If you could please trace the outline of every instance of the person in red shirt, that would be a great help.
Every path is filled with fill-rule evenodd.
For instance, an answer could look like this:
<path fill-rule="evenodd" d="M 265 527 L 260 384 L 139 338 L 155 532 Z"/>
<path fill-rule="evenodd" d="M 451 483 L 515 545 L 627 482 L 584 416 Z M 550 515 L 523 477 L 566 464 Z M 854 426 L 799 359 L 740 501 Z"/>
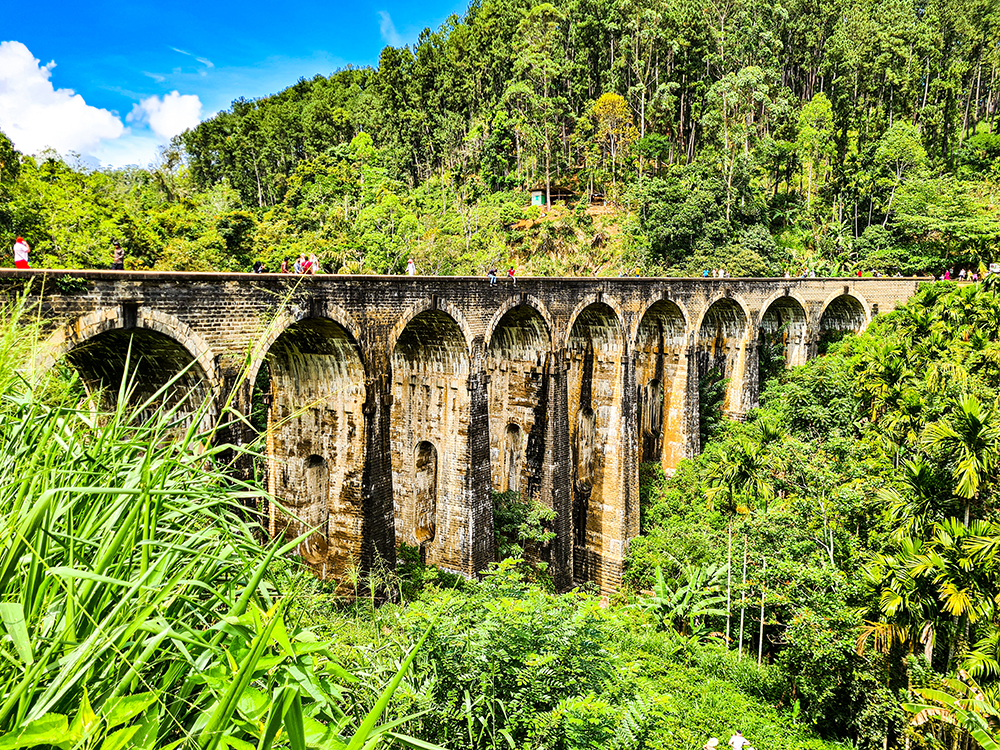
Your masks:
<path fill-rule="evenodd" d="M 30 251 L 30 247 L 23 237 L 18 236 L 13 247 L 13 251 L 15 263 L 15 267 L 19 269 L 30 269 L 28 258 Z"/>
<path fill-rule="evenodd" d="M 516 285 L 515 269 L 512 265 L 507 272 L 507 277 L 511 280 L 514 285 Z"/>

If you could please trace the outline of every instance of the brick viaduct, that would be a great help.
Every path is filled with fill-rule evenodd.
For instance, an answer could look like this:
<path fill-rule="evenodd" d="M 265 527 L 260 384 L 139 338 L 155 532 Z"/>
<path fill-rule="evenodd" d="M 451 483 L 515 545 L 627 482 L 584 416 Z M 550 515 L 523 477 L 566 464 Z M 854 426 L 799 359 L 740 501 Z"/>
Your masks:
<path fill-rule="evenodd" d="M 638 469 L 640 461 L 660 461 L 667 471 L 699 451 L 698 378 L 714 367 L 730 379 L 723 409 L 737 419 L 758 402 L 758 343 L 768 334 L 779 337 L 789 366 L 814 356 L 824 335 L 864 328 L 878 311 L 889 311 L 916 291 L 916 279 L 751 279 L 527 278 L 490 287 L 484 279 L 444 277 L 226 275 L 2 270 L 0 285 L 8 296 L 19 292 L 28 278 L 51 330 L 45 356 L 50 363 L 64 357 L 88 386 L 118 390 L 130 341 L 139 395 L 153 391 L 186 366 L 180 389 L 217 400 L 236 390 L 234 404 L 245 414 L 250 412 L 256 382 L 267 411 L 266 451 L 268 488 L 296 518 L 270 508 L 271 534 L 319 530 L 300 546 L 301 555 L 324 574 L 339 575 L 352 562 L 368 567 L 378 555 L 392 564 L 399 542 L 420 546 L 427 562 L 471 576 L 494 559 L 491 489 L 519 491 L 556 510 L 555 537 L 546 551 L 558 587 L 593 580 L 606 592 L 618 586 L 628 542 L 639 529 Z"/>

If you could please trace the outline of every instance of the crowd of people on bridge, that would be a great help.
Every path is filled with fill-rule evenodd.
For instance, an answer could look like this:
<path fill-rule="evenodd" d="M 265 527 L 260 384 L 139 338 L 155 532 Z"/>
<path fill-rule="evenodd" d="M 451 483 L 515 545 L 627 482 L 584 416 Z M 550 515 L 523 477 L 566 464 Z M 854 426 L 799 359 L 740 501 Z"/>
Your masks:
<path fill-rule="evenodd" d="M 316 254 L 301 253 L 293 263 L 290 257 L 283 258 L 278 274 L 314 275 L 322 273 L 321 264 Z M 969 282 L 977 282 L 988 277 L 991 273 L 988 269 L 981 274 L 977 270 L 962 268 L 956 273 L 953 267 L 944 271 L 939 278 L 930 274 L 931 280 Z M 22 236 L 18 236 L 12 247 L 15 269 L 31 269 L 29 258 L 32 249 L 29 244 Z M 110 254 L 112 270 L 124 270 L 125 251 L 118 239 L 111 239 L 112 248 Z M 706 268 L 701 271 L 701 278 L 731 279 L 730 271 L 722 267 L 710 269 Z M 877 270 L 865 271 L 859 267 L 854 273 L 859 277 L 885 278 L 889 275 Z M 252 272 L 256 274 L 271 273 L 264 262 L 258 260 L 253 263 Z M 795 274 L 795 278 L 817 278 L 816 270 L 807 267 Z M 486 274 L 490 286 L 496 286 L 499 271 L 494 265 Z M 416 263 L 412 257 L 407 260 L 406 275 L 412 276 L 418 275 Z M 516 287 L 516 272 L 514 266 L 510 266 L 506 273 L 507 279 Z M 633 276 L 639 277 L 643 275 L 640 268 L 636 268 L 632 274 L 621 270 L 619 277 Z M 789 279 L 793 277 L 791 270 L 785 270 L 784 278 Z M 896 272 L 893 277 L 901 279 L 902 273 Z"/>

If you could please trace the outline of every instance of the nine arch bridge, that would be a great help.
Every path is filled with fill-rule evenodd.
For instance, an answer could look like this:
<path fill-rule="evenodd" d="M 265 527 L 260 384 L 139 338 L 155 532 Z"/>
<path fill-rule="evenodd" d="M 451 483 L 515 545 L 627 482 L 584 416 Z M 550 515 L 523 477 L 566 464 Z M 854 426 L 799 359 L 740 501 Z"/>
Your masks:
<path fill-rule="evenodd" d="M 256 397 L 267 405 L 268 488 L 298 520 L 271 509 L 272 534 L 318 529 L 299 550 L 321 572 L 335 576 L 353 561 L 367 567 L 378 556 L 393 564 L 398 543 L 419 545 L 427 562 L 471 576 L 495 555 L 491 489 L 517 491 L 555 509 L 554 538 L 545 552 L 559 588 L 590 580 L 606 592 L 617 587 L 628 542 L 639 529 L 638 467 L 641 461 L 659 461 L 667 471 L 699 451 L 699 378 L 713 369 L 729 380 L 722 409 L 736 419 L 757 404 L 760 343 L 768 338 L 782 347 L 789 367 L 816 355 L 826 337 L 863 329 L 879 311 L 888 311 L 917 291 L 916 279 L 765 279 L 525 278 L 491 287 L 484 279 L 440 277 L 230 275 L 3 270 L 0 281 L 6 295 L 19 294 L 27 278 L 51 331 L 45 351 L 50 363 L 64 357 L 88 387 L 118 391 L 130 345 L 138 398 L 153 392 L 182 370 L 178 390 L 217 401 L 235 388 L 235 406 L 248 415 Z"/>

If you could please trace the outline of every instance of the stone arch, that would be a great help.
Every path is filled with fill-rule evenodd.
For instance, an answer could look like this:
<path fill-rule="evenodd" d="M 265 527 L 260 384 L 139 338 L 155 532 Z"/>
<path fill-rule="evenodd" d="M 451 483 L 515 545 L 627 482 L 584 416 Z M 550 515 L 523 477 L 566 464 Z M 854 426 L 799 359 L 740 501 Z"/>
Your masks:
<path fill-rule="evenodd" d="M 53 366 L 60 358 L 77 371 L 88 392 L 105 396 L 104 408 L 112 408 L 124 377 L 130 390 L 129 401 L 134 407 L 151 402 L 141 416 L 148 417 L 159 407 L 174 411 L 174 418 L 187 427 L 196 414 L 200 415 L 200 429 L 209 429 L 215 421 L 218 381 L 214 358 L 206 342 L 186 324 L 171 315 L 136 307 L 100 308 L 59 329 L 49 337 L 38 360 L 42 366 Z M 126 361 L 129 369 L 126 379 Z"/>
<path fill-rule="evenodd" d="M 56 330 L 42 346 L 38 361 L 42 368 L 49 369 L 63 356 L 73 349 L 102 333 L 118 329 L 130 330 L 136 328 L 156 331 L 181 344 L 201 368 L 213 390 L 219 385 L 214 352 L 206 340 L 187 324 L 170 314 L 138 306 L 129 314 L 123 305 L 112 307 L 101 307 Z M 134 320 L 125 320 L 134 313 Z"/>
<path fill-rule="evenodd" d="M 568 369 L 567 373 L 569 430 L 572 461 L 572 512 L 574 577 L 580 581 L 597 579 L 609 566 L 606 558 L 615 556 L 620 535 L 615 532 L 615 521 L 624 503 L 623 470 L 627 458 L 620 453 L 623 418 L 621 411 L 624 384 L 623 361 L 626 351 L 625 330 L 618 312 L 604 301 L 594 301 L 582 308 L 575 317 L 567 341 Z"/>
<path fill-rule="evenodd" d="M 459 328 L 467 351 L 471 353 L 476 337 L 470 325 L 461 310 L 456 306 L 445 300 L 434 298 L 428 298 L 406 310 L 399 318 L 388 336 L 388 352 L 392 355 L 403 332 L 416 317 L 424 313 L 439 311 L 451 319 L 454 324 Z"/>
<path fill-rule="evenodd" d="M 708 305 L 703 309 L 696 324 L 692 329 L 697 337 L 705 324 L 707 318 L 718 303 L 731 303 L 739 308 L 747 324 L 754 319 L 750 311 L 749 305 L 739 296 L 717 295 L 709 301 Z"/>
<path fill-rule="evenodd" d="M 367 358 L 360 344 L 363 339 L 360 328 L 355 319 L 340 306 L 330 303 L 326 303 L 320 316 L 313 315 L 307 307 L 295 306 L 284 310 L 270 321 L 254 346 L 247 380 L 251 385 L 255 383 L 257 375 L 275 341 L 285 333 L 295 323 L 315 317 L 328 319 L 336 323 L 346 331 L 357 345 L 359 355 L 367 370 Z"/>
<path fill-rule="evenodd" d="M 553 331 L 541 311 L 532 304 L 506 305 L 506 312 L 491 324 L 486 357 L 490 427 L 490 462 L 494 488 L 501 490 L 515 488 L 526 496 L 539 499 L 544 468 L 545 434 L 549 396 L 548 390 L 549 356 Z M 508 428 L 515 423 L 522 432 L 523 443 L 518 450 L 523 459 L 516 463 L 517 477 L 509 474 L 512 466 L 509 460 Z"/>
<path fill-rule="evenodd" d="M 688 327 L 686 312 L 677 301 L 663 298 L 653 302 L 647 307 L 637 325 L 634 339 L 637 397 L 636 405 L 640 458 L 642 462 L 660 462 L 666 472 L 672 471 L 685 456 L 686 442 L 687 345 Z"/>
<path fill-rule="evenodd" d="M 860 333 L 866 328 L 871 319 L 871 312 L 866 299 L 845 290 L 843 294 L 833 295 L 824 302 L 816 328 L 817 336 L 817 353 L 824 353 L 829 344 L 840 339 L 848 332 Z"/>
<path fill-rule="evenodd" d="M 732 417 L 741 418 L 747 409 L 744 401 L 747 364 L 747 344 L 751 334 L 751 317 L 747 306 L 740 298 L 722 296 L 715 299 L 704 311 L 695 330 L 697 359 L 697 375 L 699 381 L 714 374 L 729 380 L 722 406 L 722 411 Z"/>
<path fill-rule="evenodd" d="M 830 295 L 823 303 L 819 317 L 819 330 L 824 329 L 824 319 L 826 319 L 826 328 L 835 328 L 839 330 L 852 330 L 857 333 L 862 332 L 867 326 L 871 319 L 871 308 L 867 301 L 861 296 L 849 291 L 843 293 Z"/>
<path fill-rule="evenodd" d="M 757 323 L 758 339 L 761 347 L 780 347 L 785 368 L 805 364 L 808 356 L 808 326 L 805 303 L 797 294 L 791 295 L 782 294 L 773 296 L 763 306 Z M 762 373 L 769 365 L 761 361 L 760 366 Z M 762 349 L 761 355 L 768 356 Z"/>
<path fill-rule="evenodd" d="M 281 507 L 270 508 L 270 533 L 293 538 L 310 529 L 315 531 L 300 546 L 298 552 L 322 575 L 340 576 L 351 564 L 361 560 L 363 513 L 362 481 L 367 427 L 363 411 L 367 395 L 365 372 L 357 340 L 340 322 L 326 317 L 301 317 L 280 331 L 260 358 L 259 368 L 266 367 L 268 389 L 263 400 L 267 407 L 266 444 L 269 491 Z M 322 486 L 309 479 L 321 461 L 325 478 Z"/>
<path fill-rule="evenodd" d="M 542 301 L 532 295 L 513 295 L 504 301 L 493 315 L 487 326 L 486 340 L 491 347 L 495 333 L 501 322 L 511 310 L 521 307 L 527 307 L 534 311 L 541 319 L 547 333 L 546 345 L 551 348 L 555 343 L 553 339 L 555 328 L 551 315 Z"/>
<path fill-rule="evenodd" d="M 661 297 L 649 303 L 637 318 L 631 334 L 631 339 L 638 348 L 643 326 L 649 325 L 651 320 L 648 316 L 653 315 L 652 321 L 665 314 L 672 320 L 672 329 L 679 321 L 683 326 L 681 333 L 683 340 L 676 342 L 678 347 L 687 346 L 687 334 L 691 317 L 684 300 Z"/>
<path fill-rule="evenodd" d="M 390 422 L 390 438 L 397 542 L 420 546 L 427 562 L 450 570 L 471 573 L 470 565 L 456 539 L 472 539 L 471 518 L 467 511 L 466 477 L 469 471 L 471 400 L 469 387 L 470 359 L 469 342 L 460 322 L 438 306 L 429 305 L 410 317 L 393 340 L 391 353 L 392 395 Z M 427 478 L 417 475 L 415 457 L 418 446 L 426 442 L 434 447 L 436 459 L 435 500 L 435 533 L 433 539 L 418 539 L 415 530 L 420 529 L 418 500 L 420 483 Z"/>
<path fill-rule="evenodd" d="M 611 297 L 602 293 L 585 295 L 577 305 L 569 317 L 569 324 L 566 334 L 562 338 L 563 346 L 568 349 L 573 335 L 573 331 L 582 313 L 588 308 L 594 305 L 603 305 L 613 311 L 613 316 L 622 332 L 626 330 L 624 311 L 618 301 Z"/>

